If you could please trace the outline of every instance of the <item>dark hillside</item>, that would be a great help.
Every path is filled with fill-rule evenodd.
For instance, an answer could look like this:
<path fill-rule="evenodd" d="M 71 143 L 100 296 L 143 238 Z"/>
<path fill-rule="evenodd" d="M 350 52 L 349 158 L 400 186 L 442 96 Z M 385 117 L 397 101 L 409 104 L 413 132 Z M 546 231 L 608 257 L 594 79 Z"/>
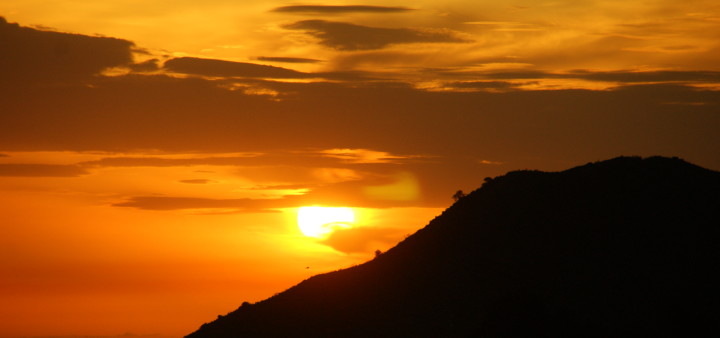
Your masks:
<path fill-rule="evenodd" d="M 558 172 L 517 171 L 486 181 L 481 188 L 463 198 L 422 229 L 377 258 L 360 266 L 312 277 L 274 297 L 255 304 L 249 304 L 204 326 L 187 337 L 542 337 L 682 336 L 710 329 L 720 314 L 713 299 L 719 280 L 713 275 L 718 265 L 718 227 L 720 223 L 720 173 L 701 168 L 678 159 L 622 157 Z"/>

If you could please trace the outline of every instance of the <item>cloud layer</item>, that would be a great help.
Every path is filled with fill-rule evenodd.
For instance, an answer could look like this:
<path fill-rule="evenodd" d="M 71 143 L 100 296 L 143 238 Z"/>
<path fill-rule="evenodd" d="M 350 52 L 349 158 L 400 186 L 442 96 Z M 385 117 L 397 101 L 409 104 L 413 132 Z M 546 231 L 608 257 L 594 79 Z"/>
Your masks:
<path fill-rule="evenodd" d="M 720 92 L 702 87 L 720 82 L 719 72 L 711 70 L 573 70 L 562 72 L 527 69 L 418 69 L 402 74 L 434 78 L 428 88 L 381 73 L 302 72 L 286 68 L 197 57 L 169 58 L 161 69 L 159 58 L 137 63 L 129 57 L 133 44 L 124 40 L 43 31 L 2 22 L 14 45 L 46 47 L 71 40 L 76 47 L 77 77 L 63 76 L 63 86 L 46 86 L 53 81 L 30 66 L 40 62 L 34 47 L 11 48 L 14 56 L 0 61 L 8 69 L 20 61 L 28 64 L 14 69 L 15 76 L 33 79 L 34 87 L 4 84 L 4 103 L 0 126 L 0 143 L 3 151 L 120 151 L 130 153 L 142 149 L 156 149 L 168 152 L 201 152 L 209 155 L 190 158 L 112 157 L 69 165 L 13 163 L 0 168 L 3 175 L 75 177 L 106 168 L 222 166 L 236 168 L 236 174 L 257 181 L 256 190 L 308 190 L 301 196 L 275 192 L 266 197 L 220 198 L 177 194 L 165 196 L 136 193 L 115 204 L 129 207 L 170 210 L 189 208 L 231 208 L 256 211 L 327 201 L 340 205 L 356 204 L 371 207 L 416 206 L 439 206 L 447 203 L 447 191 L 504 169 L 505 164 L 490 168 L 479 163 L 533 163 L 535 158 L 594 159 L 623 154 L 658 154 L 683 156 L 709 166 L 720 165 L 716 151 L 720 142 L 714 126 L 719 125 Z M 384 29 L 319 20 L 297 22 L 294 28 L 327 34 L 325 44 L 347 48 L 380 48 L 386 44 L 423 41 L 418 30 Z M 562 81 L 612 82 L 616 86 L 599 90 L 556 89 L 528 90 L 542 81 Z M 172 181 L 195 187 L 219 187 L 223 181 L 211 176 L 179 177 Z M 128 74 L 111 76 L 96 75 L 105 68 L 136 65 Z M 275 58 L 266 61 L 311 62 L 310 58 Z M 454 35 L 439 35 L 437 40 L 455 40 Z M 236 156 L 213 156 L 229 152 L 247 152 Z M 296 79 L 304 82 L 279 82 L 272 79 Z M 99 59 L 81 66 L 86 57 Z M 350 38 L 340 37 L 349 26 Z M 273 174 L 286 180 L 268 180 Z M 255 154 L 285 154 L 273 157 Z"/>

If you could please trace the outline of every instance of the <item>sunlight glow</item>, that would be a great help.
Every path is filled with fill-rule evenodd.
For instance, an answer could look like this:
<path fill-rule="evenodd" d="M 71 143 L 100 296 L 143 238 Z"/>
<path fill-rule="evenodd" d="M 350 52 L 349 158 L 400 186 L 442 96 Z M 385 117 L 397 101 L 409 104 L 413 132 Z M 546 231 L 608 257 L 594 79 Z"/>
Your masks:
<path fill-rule="evenodd" d="M 355 214 L 351 207 L 331 207 L 307 206 L 298 208 L 297 222 L 301 232 L 308 237 L 322 238 L 326 237 L 337 228 L 350 228 L 355 221 Z"/>

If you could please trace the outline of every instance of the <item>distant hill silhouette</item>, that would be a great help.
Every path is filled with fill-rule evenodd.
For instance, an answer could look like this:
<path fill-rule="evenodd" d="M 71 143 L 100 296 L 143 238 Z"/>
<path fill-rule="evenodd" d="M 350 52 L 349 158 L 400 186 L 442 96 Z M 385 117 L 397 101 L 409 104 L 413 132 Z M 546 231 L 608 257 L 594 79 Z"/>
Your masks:
<path fill-rule="evenodd" d="M 481 188 L 462 198 L 426 226 L 385 253 L 362 265 L 312 277 L 267 300 L 243 306 L 190 334 L 189 338 L 212 337 L 588 337 L 691 336 L 704 330 L 717 333 L 718 305 L 716 298 L 719 279 L 713 275 L 718 267 L 720 214 L 720 174 L 674 158 L 620 157 L 559 172 L 517 171 L 486 181 Z"/>

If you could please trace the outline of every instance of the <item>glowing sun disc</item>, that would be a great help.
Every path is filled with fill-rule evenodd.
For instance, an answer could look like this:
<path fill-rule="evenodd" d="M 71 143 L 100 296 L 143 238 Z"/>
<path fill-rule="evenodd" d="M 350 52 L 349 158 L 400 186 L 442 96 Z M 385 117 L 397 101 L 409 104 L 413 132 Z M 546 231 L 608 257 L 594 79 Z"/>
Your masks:
<path fill-rule="evenodd" d="M 346 207 L 329 207 L 309 206 L 298 208 L 297 222 L 301 232 L 306 236 L 310 237 L 321 238 L 325 237 L 338 228 L 348 228 L 355 220 L 355 216 L 352 208 Z"/>

